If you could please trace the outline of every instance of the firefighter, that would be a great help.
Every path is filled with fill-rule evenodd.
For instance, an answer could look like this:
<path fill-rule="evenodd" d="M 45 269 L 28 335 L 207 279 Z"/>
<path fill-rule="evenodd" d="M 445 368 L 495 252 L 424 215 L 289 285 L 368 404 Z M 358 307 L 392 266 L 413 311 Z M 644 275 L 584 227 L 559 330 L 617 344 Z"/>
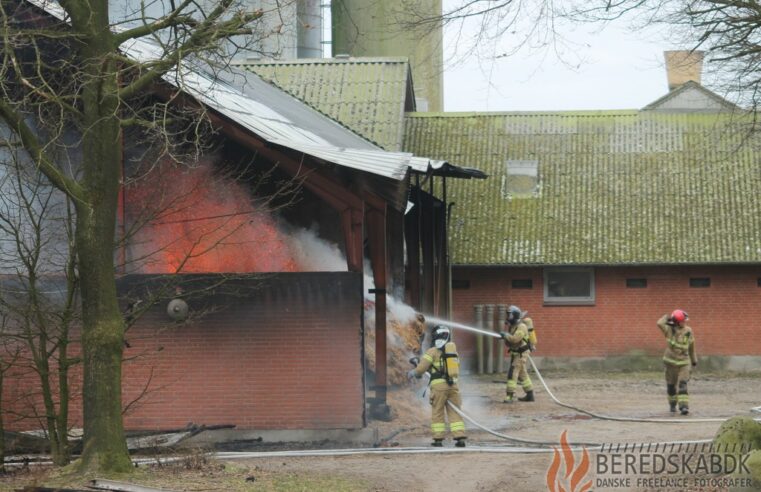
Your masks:
<path fill-rule="evenodd" d="M 675 413 L 678 405 L 681 414 L 686 416 L 689 412 L 689 406 L 687 384 L 690 378 L 690 366 L 695 367 L 697 363 L 694 336 L 691 328 L 685 324 L 689 317 L 685 311 L 677 309 L 669 315 L 665 314 L 657 321 L 657 325 L 666 337 L 668 344 L 663 357 L 670 412 Z"/>
<path fill-rule="evenodd" d="M 515 402 L 514 394 L 519 383 L 526 393 L 524 397 L 518 398 L 519 401 L 531 402 L 535 401 L 532 382 L 527 372 L 528 357 L 531 349 L 529 330 L 526 324 L 522 321 L 523 313 L 519 307 L 512 305 L 508 308 L 505 326 L 508 331 L 500 333 L 510 351 L 510 364 L 508 370 L 506 388 L 506 395 L 503 402 L 511 404 Z"/>
<path fill-rule="evenodd" d="M 433 437 L 432 446 L 441 447 L 446 433 L 445 413 L 448 420 L 451 433 L 457 447 L 465 447 L 465 427 L 462 419 L 446 402 L 450 402 L 459 408 L 463 405 L 457 382 L 459 374 L 459 362 L 454 342 L 452 342 L 450 328 L 438 324 L 433 331 L 433 346 L 425 352 L 415 369 L 408 371 L 408 378 L 419 378 L 427 371 L 430 376 L 430 402 L 432 406 L 431 428 Z"/>

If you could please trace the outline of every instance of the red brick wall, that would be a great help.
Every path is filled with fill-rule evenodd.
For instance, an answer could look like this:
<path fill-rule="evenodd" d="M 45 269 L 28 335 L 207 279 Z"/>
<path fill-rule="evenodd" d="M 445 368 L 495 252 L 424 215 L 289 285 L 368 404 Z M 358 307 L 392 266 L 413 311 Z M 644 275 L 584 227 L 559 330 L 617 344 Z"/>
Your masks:
<path fill-rule="evenodd" d="M 690 324 L 695 332 L 698 355 L 761 355 L 761 288 L 756 284 L 761 276 L 761 266 L 718 266 L 710 267 L 595 267 L 596 302 L 590 306 L 567 306 L 543 305 L 543 268 L 474 268 L 456 267 L 453 272 L 453 279 L 470 281 L 470 288 L 453 290 L 454 316 L 457 321 L 473 323 L 473 306 L 477 304 L 515 304 L 528 311 L 535 323 L 539 341 L 539 356 L 599 356 L 625 354 L 637 349 L 653 354 L 660 354 L 666 345 L 655 323 L 661 315 L 678 308 L 686 310 L 690 316 Z M 463 357 L 474 357 L 474 337 L 458 332 L 456 336 Z M 711 285 L 707 288 L 690 288 L 690 277 L 711 277 Z M 511 289 L 511 279 L 533 279 L 533 289 Z M 647 288 L 626 288 L 626 278 L 647 278 Z"/>
<path fill-rule="evenodd" d="M 241 297 L 214 298 L 214 303 L 222 307 L 216 312 L 207 314 L 189 325 L 173 325 L 165 313 L 166 302 L 151 310 L 128 332 L 123 371 L 123 402 L 125 406 L 148 389 L 126 414 L 125 427 L 130 430 L 179 428 L 191 422 L 198 424 L 234 424 L 241 429 L 307 429 L 360 428 L 364 426 L 364 394 L 361 321 L 362 308 L 361 277 L 347 273 L 300 273 L 280 275 Z M 77 404 L 72 414 L 73 425 L 80 425 L 81 408 Z M 14 428 L 37 428 L 33 421 L 13 424 Z M 8 393 L 19 393 L 19 388 L 7 387 Z M 28 388 L 31 382 L 26 378 L 20 383 Z M 200 308 L 191 301 L 190 308 Z"/>

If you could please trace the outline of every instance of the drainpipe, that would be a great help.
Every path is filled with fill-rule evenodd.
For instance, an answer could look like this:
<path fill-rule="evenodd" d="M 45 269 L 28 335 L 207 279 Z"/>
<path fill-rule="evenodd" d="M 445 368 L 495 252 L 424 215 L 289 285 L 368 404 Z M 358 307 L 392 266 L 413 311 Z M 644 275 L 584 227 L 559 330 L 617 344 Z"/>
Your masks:
<path fill-rule="evenodd" d="M 504 364 L 505 360 L 504 349 L 503 343 L 500 342 L 498 345 L 497 355 L 497 370 L 500 374 L 505 372 Z M 507 305 L 499 304 L 498 307 L 498 331 L 502 330 L 507 317 L 506 313 L 507 309 Z"/>
<path fill-rule="evenodd" d="M 486 371 L 488 375 L 494 373 L 494 350 L 493 337 L 486 337 Z M 495 305 L 486 305 L 486 329 L 489 331 L 494 331 L 494 321 Z"/>
<path fill-rule="evenodd" d="M 477 367 L 477 371 L 480 376 L 484 373 L 483 352 L 483 335 L 479 334 L 476 334 L 476 345 Z M 474 305 L 474 319 L 476 327 L 481 328 L 483 327 L 483 305 Z"/>

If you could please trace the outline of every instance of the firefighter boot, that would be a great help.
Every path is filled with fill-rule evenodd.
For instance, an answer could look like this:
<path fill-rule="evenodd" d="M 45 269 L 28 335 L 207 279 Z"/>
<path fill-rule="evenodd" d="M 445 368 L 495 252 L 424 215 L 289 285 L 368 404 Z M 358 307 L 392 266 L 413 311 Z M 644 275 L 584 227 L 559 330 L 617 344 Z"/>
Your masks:
<path fill-rule="evenodd" d="M 458 447 L 464 447 L 466 446 L 465 439 L 464 437 L 460 437 L 455 439 L 455 446 Z"/>
<path fill-rule="evenodd" d="M 529 390 L 524 397 L 518 398 L 519 401 L 526 402 L 533 402 L 535 401 L 534 394 L 533 390 Z"/>
<path fill-rule="evenodd" d="M 684 406 L 680 406 L 680 411 L 681 415 L 688 415 L 689 413 L 689 409 L 687 405 L 682 405 Z"/>
<path fill-rule="evenodd" d="M 515 401 L 514 394 L 510 393 L 511 394 L 507 394 L 503 400 L 503 403 L 509 404 L 513 404 Z"/>
<path fill-rule="evenodd" d="M 432 443 L 431 442 L 431 446 L 436 447 L 442 447 L 443 445 L 443 439 L 434 439 Z"/>
<path fill-rule="evenodd" d="M 677 405 L 675 401 L 669 401 L 670 411 L 672 413 L 676 413 L 677 407 Z"/>

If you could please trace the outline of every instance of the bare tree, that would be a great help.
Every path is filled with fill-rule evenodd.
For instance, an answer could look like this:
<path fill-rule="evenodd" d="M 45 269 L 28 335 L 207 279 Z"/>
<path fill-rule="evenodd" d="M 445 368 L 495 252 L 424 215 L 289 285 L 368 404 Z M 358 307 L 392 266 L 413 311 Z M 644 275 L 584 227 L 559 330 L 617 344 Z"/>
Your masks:
<path fill-rule="evenodd" d="M 174 93 L 163 84 L 162 77 L 183 75 L 177 64 L 189 59 L 208 67 L 229 60 L 230 49 L 242 46 L 261 14 L 231 0 L 220 0 L 201 4 L 194 1 L 168 2 L 158 15 L 148 16 L 146 4 L 141 3 L 133 17 L 113 26 L 107 1 L 61 0 L 60 5 L 39 0 L 33 5 L 22 0 L 3 2 L 1 11 L 3 63 L 0 67 L 0 116 L 36 168 L 72 202 L 75 214 L 74 246 L 77 256 L 77 277 L 81 291 L 84 443 L 81 465 L 82 470 L 127 471 L 131 469 L 122 423 L 121 370 L 124 342 L 124 322 L 117 300 L 114 261 L 117 204 L 124 129 L 139 127 L 170 142 L 168 135 L 191 134 L 204 115 L 174 111 L 171 102 Z M 142 40 L 150 40 L 152 55 L 139 61 L 124 54 Z M 44 13 L 40 6 L 57 15 L 58 19 Z"/>
<path fill-rule="evenodd" d="M 494 59 L 514 55 L 521 50 L 528 50 L 539 59 L 552 54 L 561 62 L 574 67 L 584 62 L 579 45 L 574 39 L 574 32 L 583 27 L 602 29 L 613 22 L 637 32 L 649 26 L 663 26 L 664 40 L 682 49 L 704 51 L 707 76 L 712 88 L 741 107 L 754 110 L 758 107 L 761 88 L 761 7 L 758 3 L 735 0 L 570 0 L 564 2 L 509 0 L 460 0 L 453 3 L 441 14 L 412 9 L 400 22 L 408 28 L 444 25 L 450 44 L 456 46 L 450 64 L 476 55 L 483 63 L 493 63 Z"/>
<path fill-rule="evenodd" d="M 19 373 L 25 368 L 37 375 L 40 392 L 29 396 L 34 400 L 42 399 L 42 413 L 37 415 L 26 415 L 40 420 L 47 435 L 54 463 L 61 465 L 68 463 L 70 455 L 68 439 L 69 387 L 69 369 L 80 360 L 69 356 L 71 328 L 78 320 L 78 281 L 76 271 L 76 255 L 73 246 L 73 217 L 71 204 L 64 194 L 52 187 L 39 171 L 21 158 L 17 149 L 10 148 L 5 154 L 6 159 L 0 163 L 0 241 L 0 262 L 4 266 L 0 270 L 0 310 L 3 316 L 4 328 L 0 341 L 8 360 L 7 365 Z M 30 412 L 37 408 L 32 404 Z"/>

